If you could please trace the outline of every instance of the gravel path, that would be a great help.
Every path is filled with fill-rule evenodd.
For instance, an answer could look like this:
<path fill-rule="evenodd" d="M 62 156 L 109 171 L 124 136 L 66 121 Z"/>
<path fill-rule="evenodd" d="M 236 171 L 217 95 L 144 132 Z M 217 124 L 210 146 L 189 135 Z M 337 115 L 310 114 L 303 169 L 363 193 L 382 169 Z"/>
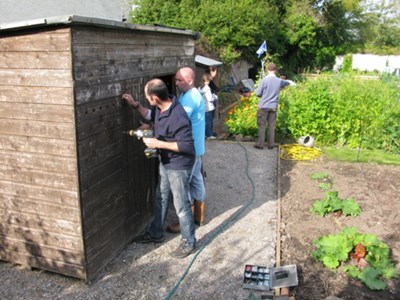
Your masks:
<path fill-rule="evenodd" d="M 180 236 L 166 233 L 166 242 L 157 245 L 151 244 L 143 245 L 132 243 L 101 272 L 95 281 L 88 285 L 79 280 L 39 270 L 26 270 L 19 266 L 14 266 L 8 263 L 0 262 L 0 299 L 164 299 L 170 295 L 172 299 L 247 299 L 251 293 L 260 294 L 260 292 L 242 289 L 244 264 L 253 264 L 261 266 L 275 266 L 276 233 L 278 200 L 277 171 L 278 150 L 257 150 L 252 147 L 252 143 L 244 143 L 217 141 L 207 141 L 207 153 L 204 159 L 206 175 L 206 186 L 208 195 L 206 205 L 206 225 L 196 228 L 196 234 L 200 251 L 184 259 L 174 259 L 168 254 L 178 245 Z M 226 221 L 237 215 L 240 210 L 243 211 L 234 222 L 222 229 Z M 172 295 L 172 290 L 182 277 L 181 283 Z M 186 276 L 182 279 L 183 273 L 191 266 Z M 217 233 L 217 235 L 210 243 L 206 242 Z M 173 221 L 174 215 L 171 211 L 169 220 Z M 251 179 L 246 176 L 246 169 Z"/>

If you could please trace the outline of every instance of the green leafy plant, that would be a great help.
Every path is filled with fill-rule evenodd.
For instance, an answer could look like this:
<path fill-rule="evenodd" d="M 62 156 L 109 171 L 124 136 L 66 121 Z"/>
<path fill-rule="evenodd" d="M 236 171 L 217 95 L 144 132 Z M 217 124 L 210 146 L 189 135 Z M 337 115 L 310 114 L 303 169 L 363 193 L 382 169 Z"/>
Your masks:
<path fill-rule="evenodd" d="M 321 262 L 327 267 L 331 269 L 335 269 L 342 265 L 345 271 L 348 275 L 361 281 L 369 288 L 373 290 L 383 290 L 386 286 L 384 279 L 398 278 L 400 272 L 395 267 L 389 256 L 389 247 L 378 239 L 375 235 L 358 233 L 358 230 L 354 227 L 344 227 L 339 234 L 333 234 L 325 235 L 313 241 L 316 248 L 311 254 L 316 260 Z"/>
<path fill-rule="evenodd" d="M 323 199 L 317 200 L 313 203 L 313 207 L 311 208 L 311 212 L 321 216 L 325 216 L 330 213 L 337 212 L 343 213 L 346 216 L 353 216 L 353 217 L 357 216 L 362 212 L 360 207 L 353 198 L 343 199 L 339 198 L 337 191 L 329 191 L 325 193 L 325 198 Z"/>
<path fill-rule="evenodd" d="M 354 74 L 350 73 L 336 76 L 323 76 L 303 82 L 294 89 L 287 89 L 282 92 L 280 100 L 288 98 L 286 126 L 291 135 L 297 137 L 305 135 L 313 135 L 319 144 L 353 148 L 374 149 L 382 149 L 392 153 L 399 153 L 398 140 L 400 133 L 400 128 L 397 123 L 393 123 L 400 111 L 400 104 L 398 100 L 400 96 L 400 92 L 395 81 L 373 80 L 364 80 Z"/>
<path fill-rule="evenodd" d="M 331 177 L 328 173 L 324 172 L 316 172 L 311 175 L 311 179 L 314 180 L 324 180 L 331 179 Z"/>
<path fill-rule="evenodd" d="M 319 188 L 323 191 L 329 191 L 332 187 L 332 183 L 328 182 L 323 182 L 319 183 Z"/>
<path fill-rule="evenodd" d="M 328 173 L 324 172 L 316 172 L 311 175 L 311 179 L 317 181 L 319 181 L 319 188 L 323 191 L 329 191 L 332 187 L 333 183 L 333 179 Z"/>

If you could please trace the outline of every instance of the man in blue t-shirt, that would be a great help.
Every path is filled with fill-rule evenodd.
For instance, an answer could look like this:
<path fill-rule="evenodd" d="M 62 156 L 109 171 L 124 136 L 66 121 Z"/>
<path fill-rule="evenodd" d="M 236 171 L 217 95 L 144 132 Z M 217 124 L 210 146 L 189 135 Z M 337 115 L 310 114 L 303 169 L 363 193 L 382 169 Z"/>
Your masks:
<path fill-rule="evenodd" d="M 175 83 L 177 88 L 180 92 L 179 101 L 187 113 L 191 121 L 196 157 L 190 180 L 190 196 L 193 206 L 195 224 L 202 225 L 204 222 L 205 201 L 206 194 L 203 175 L 201 171 L 202 167 L 202 157 L 205 152 L 205 115 L 204 102 L 202 97 L 195 85 L 195 72 L 190 67 L 185 67 L 178 70 L 175 76 Z M 175 224 L 172 224 L 167 227 L 167 231 L 174 233 L 180 232 L 179 223 Z"/>
<path fill-rule="evenodd" d="M 194 251 L 196 244 L 195 229 L 189 196 L 189 185 L 191 173 L 195 160 L 195 155 L 194 142 L 192 136 L 192 129 L 190 120 L 182 106 L 176 99 L 171 99 L 168 94 L 168 88 L 162 80 L 158 79 L 153 79 L 146 84 L 145 89 L 145 95 L 150 104 L 154 109 L 150 110 L 142 106 L 128 94 L 123 95 L 123 99 L 129 104 L 137 110 L 142 117 L 151 118 L 154 123 L 154 138 L 143 138 L 143 141 L 149 149 L 158 149 L 160 163 L 159 168 L 159 179 L 156 191 L 155 208 L 153 220 L 149 227 L 144 234 L 134 240 L 139 243 L 150 243 L 148 242 L 160 243 L 164 241 L 164 237 L 163 226 L 168 212 L 169 196 L 170 192 L 172 192 L 175 209 L 181 225 L 181 231 L 182 241 L 178 248 L 171 253 L 172 256 L 180 258 L 186 257 Z"/>

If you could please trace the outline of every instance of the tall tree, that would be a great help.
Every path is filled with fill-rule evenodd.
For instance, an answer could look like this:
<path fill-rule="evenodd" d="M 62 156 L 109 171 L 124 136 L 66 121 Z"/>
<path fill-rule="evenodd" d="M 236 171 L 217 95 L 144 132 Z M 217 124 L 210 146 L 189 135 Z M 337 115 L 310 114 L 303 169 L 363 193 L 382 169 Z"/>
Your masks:
<path fill-rule="evenodd" d="M 134 0 L 134 4 L 138 5 L 139 8 L 131 12 L 131 21 L 135 23 L 148 24 L 160 23 L 169 26 L 192 29 L 192 30 L 201 32 L 202 36 L 227 64 L 231 63 L 241 57 L 254 57 L 258 46 L 262 41 L 267 39 L 278 47 L 279 43 L 274 43 L 275 36 L 279 35 L 276 24 L 279 22 L 277 9 L 264 1 L 248 0 L 239 1 L 227 0 L 218 1 L 210 0 L 192 0 L 172 1 Z"/>
<path fill-rule="evenodd" d="M 271 0 L 166 0 L 132 0 L 139 7 L 131 12 L 131 22 L 143 24 L 160 24 L 199 31 L 202 35 L 198 45 L 208 45 L 227 65 L 240 58 L 244 58 L 251 62 L 258 62 L 256 51 L 263 41 L 267 42 L 268 54 L 273 54 L 278 63 L 293 71 L 309 68 L 321 70 L 333 66 L 336 54 L 344 54 L 361 47 L 371 32 L 377 32 L 374 44 L 394 45 L 398 40 L 396 36 L 396 30 L 386 18 L 384 22 L 378 22 L 377 15 L 373 13 L 363 14 L 363 7 L 360 0 L 289 0 L 285 1 Z M 366 25 L 367 21 L 377 25 L 371 27 Z"/>
<path fill-rule="evenodd" d="M 367 0 L 364 4 L 366 9 L 365 16 L 364 16 L 367 21 L 365 29 L 366 43 L 366 47 L 367 51 L 379 54 L 385 53 L 386 54 L 400 54 L 400 1 L 382 0 L 376 1 Z"/>
<path fill-rule="evenodd" d="M 336 55 L 346 53 L 354 48 L 362 42 L 360 30 L 363 26 L 363 21 L 361 17 L 362 10 L 359 0 L 301 0 L 299 1 L 292 1 L 286 8 L 286 14 L 284 20 L 288 44 L 287 46 L 288 52 L 283 55 L 283 59 L 288 62 L 291 68 L 299 71 L 307 68 L 319 70 L 330 69 L 334 64 Z"/>

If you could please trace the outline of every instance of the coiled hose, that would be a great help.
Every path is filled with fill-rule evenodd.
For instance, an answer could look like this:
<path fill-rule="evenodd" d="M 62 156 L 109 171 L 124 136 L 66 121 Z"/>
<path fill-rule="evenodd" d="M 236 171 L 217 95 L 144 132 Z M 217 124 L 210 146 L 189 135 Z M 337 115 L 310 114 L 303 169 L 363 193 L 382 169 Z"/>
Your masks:
<path fill-rule="evenodd" d="M 284 145 L 280 145 L 280 158 L 286 160 L 295 160 L 302 161 L 315 159 L 321 156 L 322 155 L 322 151 L 318 148 L 314 147 L 308 147 L 302 146 L 298 144 L 282 144 Z"/>

